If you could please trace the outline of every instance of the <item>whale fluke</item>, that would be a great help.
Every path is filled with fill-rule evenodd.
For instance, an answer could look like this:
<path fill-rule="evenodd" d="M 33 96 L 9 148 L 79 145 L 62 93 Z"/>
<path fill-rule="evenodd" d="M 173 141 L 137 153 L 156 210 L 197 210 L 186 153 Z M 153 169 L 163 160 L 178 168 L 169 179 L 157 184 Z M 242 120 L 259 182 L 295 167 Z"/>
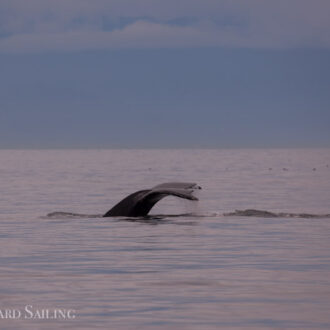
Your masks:
<path fill-rule="evenodd" d="M 193 195 L 194 191 L 202 188 L 195 183 L 173 182 L 169 182 L 158 185 L 150 189 L 145 190 L 141 190 L 131 194 L 125 198 L 103 215 L 103 217 L 124 216 L 134 217 L 145 216 L 148 214 L 151 209 L 158 201 L 167 196 L 174 196 L 185 199 L 192 200 L 198 200 L 198 198 Z"/>

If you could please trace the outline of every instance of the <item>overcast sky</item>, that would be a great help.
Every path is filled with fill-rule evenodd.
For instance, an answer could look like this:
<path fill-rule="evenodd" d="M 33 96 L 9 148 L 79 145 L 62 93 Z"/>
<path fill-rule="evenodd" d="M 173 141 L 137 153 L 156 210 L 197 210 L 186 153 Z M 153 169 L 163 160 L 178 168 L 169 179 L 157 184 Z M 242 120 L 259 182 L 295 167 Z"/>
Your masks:
<path fill-rule="evenodd" d="M 330 0 L 93 0 L 0 0 L 0 148 L 76 147 L 330 147 Z"/>

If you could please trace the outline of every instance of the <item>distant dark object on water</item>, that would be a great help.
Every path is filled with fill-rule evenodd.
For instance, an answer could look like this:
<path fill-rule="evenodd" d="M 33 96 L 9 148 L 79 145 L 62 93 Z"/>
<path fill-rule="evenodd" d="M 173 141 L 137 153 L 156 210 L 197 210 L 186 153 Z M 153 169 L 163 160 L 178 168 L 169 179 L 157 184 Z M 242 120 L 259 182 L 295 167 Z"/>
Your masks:
<path fill-rule="evenodd" d="M 283 171 L 288 171 L 288 169 L 286 168 L 282 168 Z"/>
<path fill-rule="evenodd" d="M 193 195 L 194 191 L 202 188 L 195 183 L 171 182 L 169 183 L 164 183 L 156 186 L 150 189 L 145 190 L 141 190 L 129 195 L 104 214 L 103 217 L 126 216 L 131 217 L 135 217 L 146 216 L 154 205 L 163 198 L 167 196 L 174 196 L 185 199 L 192 200 L 198 200 L 198 198 Z"/>

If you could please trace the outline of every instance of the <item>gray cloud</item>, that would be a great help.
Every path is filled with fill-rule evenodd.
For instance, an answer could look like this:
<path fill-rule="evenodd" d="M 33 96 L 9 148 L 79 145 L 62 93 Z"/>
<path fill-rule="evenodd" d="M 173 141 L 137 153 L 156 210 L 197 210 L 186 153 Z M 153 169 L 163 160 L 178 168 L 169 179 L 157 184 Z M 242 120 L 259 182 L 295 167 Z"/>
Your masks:
<path fill-rule="evenodd" d="M 234 1 L 198 0 L 139 0 L 96 0 L 92 1 L 82 0 L 2 0 L 0 7 L 0 52 L 16 52 L 67 51 L 90 49 L 172 47 L 226 46 L 230 47 L 269 48 L 317 47 L 330 48 L 330 21 L 328 17 L 330 6 L 329 0 L 238 0 Z"/>

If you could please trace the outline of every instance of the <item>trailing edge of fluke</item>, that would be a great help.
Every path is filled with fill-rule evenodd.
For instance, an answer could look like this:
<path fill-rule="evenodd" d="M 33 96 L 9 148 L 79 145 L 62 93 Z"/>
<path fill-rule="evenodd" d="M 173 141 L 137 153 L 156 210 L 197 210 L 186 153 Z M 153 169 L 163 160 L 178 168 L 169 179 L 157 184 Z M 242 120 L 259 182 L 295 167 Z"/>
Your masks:
<path fill-rule="evenodd" d="M 177 182 L 171 182 L 158 185 L 150 189 L 145 190 L 141 190 L 131 194 L 125 198 L 103 215 L 103 217 L 109 217 L 122 216 L 135 217 L 146 216 L 154 205 L 163 198 L 167 196 L 174 196 L 185 199 L 192 200 L 199 200 L 193 194 L 195 190 L 201 189 L 202 188 L 195 183 Z"/>

